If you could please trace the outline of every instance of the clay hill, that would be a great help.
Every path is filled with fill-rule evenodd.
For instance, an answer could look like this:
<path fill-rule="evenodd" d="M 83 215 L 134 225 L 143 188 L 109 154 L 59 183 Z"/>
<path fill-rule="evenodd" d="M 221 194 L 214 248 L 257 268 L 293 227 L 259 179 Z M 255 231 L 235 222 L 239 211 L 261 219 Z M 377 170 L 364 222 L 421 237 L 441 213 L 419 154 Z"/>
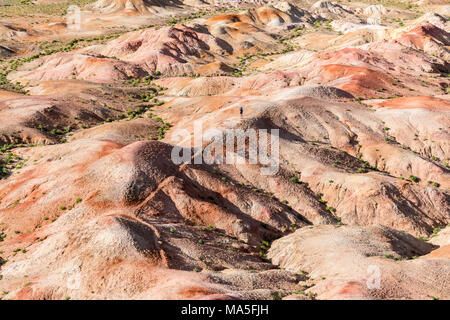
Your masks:
<path fill-rule="evenodd" d="M 221 5 L 211 1 L 101 0 L 81 6 L 81 29 L 75 32 L 66 21 L 65 1 L 22 2 L 0 8 L 0 299 L 450 299 L 450 86 L 450 12 L 447 3 L 436 1 L 377 3 L 332 1 L 240 1 L 237 6 Z M 264 164 L 236 163 L 175 164 L 171 159 L 174 145 L 190 150 L 197 122 L 205 130 L 279 129 L 279 169 L 272 175 L 261 175 Z M 212 146 L 206 141 L 201 147 L 206 150 Z"/>

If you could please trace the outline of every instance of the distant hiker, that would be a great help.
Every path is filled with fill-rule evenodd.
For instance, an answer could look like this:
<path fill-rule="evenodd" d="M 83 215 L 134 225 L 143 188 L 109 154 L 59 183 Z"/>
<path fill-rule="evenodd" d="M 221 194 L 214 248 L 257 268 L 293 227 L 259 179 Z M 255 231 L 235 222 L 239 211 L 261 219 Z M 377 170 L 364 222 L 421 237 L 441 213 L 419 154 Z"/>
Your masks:
<path fill-rule="evenodd" d="M 240 110 L 240 115 L 243 115 L 243 108 L 241 105 Z"/>

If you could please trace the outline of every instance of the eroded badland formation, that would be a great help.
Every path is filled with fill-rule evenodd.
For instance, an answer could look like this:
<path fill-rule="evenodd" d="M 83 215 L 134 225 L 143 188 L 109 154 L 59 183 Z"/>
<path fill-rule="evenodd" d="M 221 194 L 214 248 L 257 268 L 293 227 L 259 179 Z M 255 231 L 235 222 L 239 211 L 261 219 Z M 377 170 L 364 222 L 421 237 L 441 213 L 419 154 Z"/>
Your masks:
<path fill-rule="evenodd" d="M 0 239 L 0 298 L 10 299 L 450 299 L 450 158 L 450 58 L 450 7 L 446 0 L 276 1 L 243 1 L 173 0 L 81 0 L 66 2 L 59 0 L 0 0 Z M 196 121 L 202 121 L 204 129 L 279 129 L 279 170 L 275 175 L 261 176 L 261 164 L 174 164 L 170 156 L 177 129 L 189 131 L 180 145 L 189 145 Z"/>

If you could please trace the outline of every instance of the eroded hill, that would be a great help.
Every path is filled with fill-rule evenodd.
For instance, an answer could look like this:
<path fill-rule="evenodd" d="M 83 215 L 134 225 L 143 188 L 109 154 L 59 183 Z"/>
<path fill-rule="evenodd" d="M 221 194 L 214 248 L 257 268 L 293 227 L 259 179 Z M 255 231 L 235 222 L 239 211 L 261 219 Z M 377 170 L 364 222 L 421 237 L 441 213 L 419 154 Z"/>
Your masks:
<path fill-rule="evenodd" d="M 449 100 L 449 6 L 436 2 L 376 4 L 345 2 L 268 1 L 262 6 L 243 1 L 239 7 L 214 5 L 207 1 L 107 1 L 81 2 L 81 26 L 76 31 L 67 23 L 66 2 L 41 2 L 0 7 L 0 134 L 2 177 L 0 184 L 0 287 L 3 299 L 450 299 L 449 210 L 450 105 Z M 261 175 L 262 164 L 177 164 L 172 161 L 173 145 L 191 147 L 196 125 L 201 122 L 204 130 L 279 129 L 279 169 L 272 176 Z M 373 281 L 379 270 L 379 283 Z"/>

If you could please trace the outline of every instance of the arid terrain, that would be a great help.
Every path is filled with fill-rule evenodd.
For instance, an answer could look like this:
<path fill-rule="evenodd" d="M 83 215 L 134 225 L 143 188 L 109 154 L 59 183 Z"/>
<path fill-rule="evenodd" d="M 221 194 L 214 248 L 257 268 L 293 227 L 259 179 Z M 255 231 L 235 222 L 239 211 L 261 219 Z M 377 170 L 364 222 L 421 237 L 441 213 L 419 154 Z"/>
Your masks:
<path fill-rule="evenodd" d="M 446 0 L 230 1 L 196 0 L 0 0 L 0 299 L 189 299 L 222 300 L 242 299 L 293 300 L 328 299 L 450 299 L 450 5 Z M 265 163 L 173 163 L 173 146 L 181 146 L 190 151 L 198 123 L 214 131 L 261 129 L 279 129 L 279 170 L 270 176 L 261 174 Z M 204 140 L 200 146 L 206 150 L 212 141 Z"/>

